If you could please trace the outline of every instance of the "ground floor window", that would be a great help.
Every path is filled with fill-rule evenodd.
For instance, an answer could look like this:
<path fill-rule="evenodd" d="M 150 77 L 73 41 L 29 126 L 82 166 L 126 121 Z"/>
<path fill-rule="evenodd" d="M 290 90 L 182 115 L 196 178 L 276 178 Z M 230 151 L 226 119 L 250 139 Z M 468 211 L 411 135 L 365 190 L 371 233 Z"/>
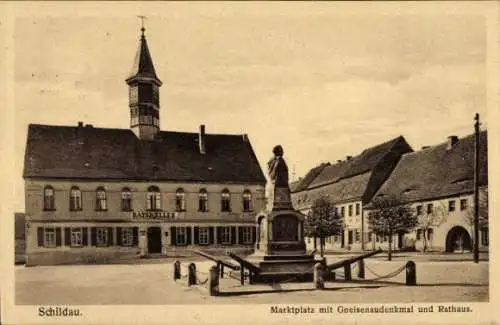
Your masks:
<path fill-rule="evenodd" d="M 220 236 L 221 240 L 221 244 L 230 244 L 231 242 L 231 228 L 229 227 L 221 227 L 221 232 Z"/>
<path fill-rule="evenodd" d="M 242 237 L 241 239 L 243 244 L 248 244 L 252 243 L 252 227 L 242 227 Z"/>
<path fill-rule="evenodd" d="M 82 228 L 71 228 L 70 245 L 70 246 L 75 247 L 83 246 L 83 232 Z"/>
<path fill-rule="evenodd" d="M 131 228 L 122 228 L 121 233 L 121 242 L 123 246 L 132 246 L 133 244 L 133 229 Z"/>
<path fill-rule="evenodd" d="M 96 232 L 97 244 L 98 245 L 107 245 L 108 241 L 108 229 L 106 228 L 97 228 Z"/>
<path fill-rule="evenodd" d="M 187 236 L 186 227 L 178 227 L 176 231 L 176 243 L 180 245 L 186 245 L 187 243 Z"/>
<path fill-rule="evenodd" d="M 427 239 L 428 241 L 432 241 L 433 237 L 433 230 L 434 229 L 431 228 L 427 229 Z"/>
<path fill-rule="evenodd" d="M 356 229 L 355 232 L 355 242 L 360 242 L 361 238 L 359 229 Z"/>
<path fill-rule="evenodd" d="M 44 246 L 47 247 L 56 247 L 56 233 L 55 228 L 44 228 Z"/>
<path fill-rule="evenodd" d="M 209 244 L 209 228 L 207 227 L 200 227 L 199 230 L 199 244 L 205 245 Z"/>
<path fill-rule="evenodd" d="M 481 235 L 480 233 L 481 239 L 481 244 L 484 246 L 488 246 L 489 244 L 489 232 L 488 228 L 482 228 L 481 231 Z"/>

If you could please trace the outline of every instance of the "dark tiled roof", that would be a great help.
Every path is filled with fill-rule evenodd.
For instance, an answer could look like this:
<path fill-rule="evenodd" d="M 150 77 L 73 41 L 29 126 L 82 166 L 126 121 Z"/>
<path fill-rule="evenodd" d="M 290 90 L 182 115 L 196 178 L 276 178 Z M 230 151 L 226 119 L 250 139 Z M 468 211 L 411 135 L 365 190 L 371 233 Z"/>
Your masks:
<path fill-rule="evenodd" d="M 291 193 L 292 192 L 297 192 L 306 189 L 309 184 L 322 172 L 324 168 L 330 165 L 329 163 L 322 163 L 321 165 L 317 166 L 312 169 L 302 178 L 290 184 Z"/>
<path fill-rule="evenodd" d="M 375 168 L 381 161 L 391 150 L 395 144 L 402 141 L 406 142 L 402 136 L 400 136 L 391 140 L 370 148 L 364 150 L 360 155 L 353 157 L 349 160 L 340 162 L 326 167 L 322 171 L 308 186 L 309 189 L 321 186 L 339 181 L 341 179 L 348 178 L 368 172 Z"/>
<path fill-rule="evenodd" d="M 460 139 L 451 149 L 447 151 L 447 142 L 415 152 L 403 155 L 393 172 L 374 197 L 384 195 L 396 197 L 405 202 L 419 201 L 473 192 L 474 168 L 474 135 L 470 135 Z M 482 131 L 480 135 L 480 173 L 479 182 L 480 186 L 486 186 L 488 181 L 487 144 L 487 131 Z"/>
<path fill-rule="evenodd" d="M 145 180 L 158 180 L 200 182 L 223 182 L 265 184 L 265 179 L 249 140 L 242 135 L 225 135 L 205 134 L 206 154 L 199 154 L 198 133 L 173 132 L 165 131 L 159 132 L 157 139 L 153 141 L 140 141 L 131 130 L 97 128 L 85 126 L 81 127 L 38 125 L 29 125 L 23 177 L 98 179 Z"/>

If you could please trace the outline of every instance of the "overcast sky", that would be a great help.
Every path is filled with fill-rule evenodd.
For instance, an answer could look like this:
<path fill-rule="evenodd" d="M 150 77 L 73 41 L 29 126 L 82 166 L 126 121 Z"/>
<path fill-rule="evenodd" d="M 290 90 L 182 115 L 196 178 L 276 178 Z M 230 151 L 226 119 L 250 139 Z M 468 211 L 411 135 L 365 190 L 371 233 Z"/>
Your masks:
<path fill-rule="evenodd" d="M 140 36 L 140 22 L 136 15 L 147 14 L 146 35 L 157 73 L 163 84 L 160 94 L 161 129 L 196 132 L 200 124 L 206 124 L 207 133 L 248 134 L 262 166 L 268 160 L 274 144 L 282 144 L 289 167 L 299 177 L 318 164 L 358 154 L 364 149 L 403 134 L 414 149 L 443 142 L 450 135 L 464 136 L 473 132 L 473 117 L 475 112 L 481 113 L 486 126 L 486 38 L 484 17 L 472 14 L 415 13 L 374 11 L 359 13 L 341 10 L 333 3 L 245 3 L 234 4 L 178 3 L 155 4 L 162 10 L 134 9 L 128 14 L 84 18 L 80 15 L 26 16 L 15 19 L 15 126 L 17 179 L 16 190 L 23 198 L 22 167 L 28 123 L 75 125 L 80 120 L 98 127 L 129 128 L 129 117 L 126 78 L 130 72 Z M 24 202 L 17 202 L 16 210 L 24 212 Z"/>

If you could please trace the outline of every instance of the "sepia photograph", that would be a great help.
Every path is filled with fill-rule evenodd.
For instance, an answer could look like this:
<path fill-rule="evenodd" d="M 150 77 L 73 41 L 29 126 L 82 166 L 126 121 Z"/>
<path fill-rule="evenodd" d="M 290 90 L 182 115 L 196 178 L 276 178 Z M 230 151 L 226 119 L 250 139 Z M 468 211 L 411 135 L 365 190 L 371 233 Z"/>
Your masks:
<path fill-rule="evenodd" d="M 204 305 L 198 313 L 208 313 L 211 304 L 229 315 L 239 312 L 223 308 L 229 304 L 277 321 L 292 314 L 298 323 L 315 314 L 329 322 L 340 316 L 403 317 L 439 314 L 457 320 L 474 317 L 479 310 L 491 310 L 493 301 L 490 234 L 496 181 L 490 171 L 498 155 L 496 121 L 499 107 L 490 105 L 498 90 L 491 92 L 491 18 L 486 12 L 498 10 L 498 3 L 444 2 L 428 3 L 362 2 L 191 2 L 84 3 L 0 4 L 8 10 L 0 21 L 10 63 L 9 139 L 12 165 L 10 210 L 1 227 L 8 228 L 12 294 L 8 302 L 27 309 L 33 322 L 91 324 L 91 306 L 128 309 L 130 305 L 146 309 L 160 306 L 167 314 L 172 307 Z"/>

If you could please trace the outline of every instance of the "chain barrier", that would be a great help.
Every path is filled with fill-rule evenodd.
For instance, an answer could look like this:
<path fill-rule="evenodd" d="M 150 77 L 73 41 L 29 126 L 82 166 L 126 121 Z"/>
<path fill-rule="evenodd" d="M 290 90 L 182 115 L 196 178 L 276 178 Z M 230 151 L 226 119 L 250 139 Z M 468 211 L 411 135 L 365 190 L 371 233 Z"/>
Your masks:
<path fill-rule="evenodd" d="M 365 264 L 366 269 L 371 273 L 377 277 L 373 279 L 367 279 L 370 281 L 392 278 L 398 275 L 403 272 L 406 268 L 406 264 L 400 267 L 399 267 L 393 271 L 383 275 L 378 274 L 371 269 L 367 266 Z"/>

